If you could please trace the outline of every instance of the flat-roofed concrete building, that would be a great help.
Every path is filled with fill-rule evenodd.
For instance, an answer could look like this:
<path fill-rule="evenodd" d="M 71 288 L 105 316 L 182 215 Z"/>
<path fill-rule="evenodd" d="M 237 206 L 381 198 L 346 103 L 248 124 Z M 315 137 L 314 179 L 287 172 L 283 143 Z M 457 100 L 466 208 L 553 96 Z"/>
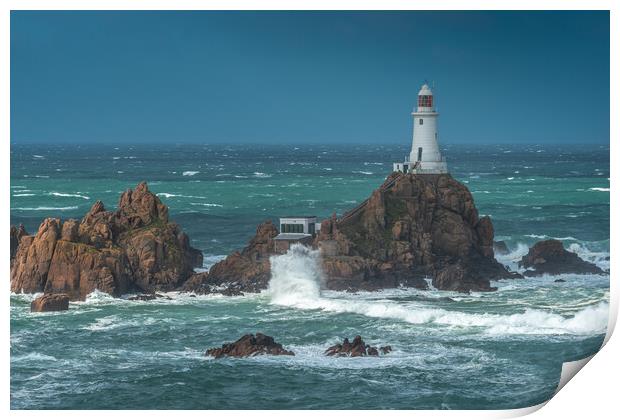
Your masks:
<path fill-rule="evenodd" d="M 285 254 L 293 243 L 301 243 L 305 245 L 310 245 L 315 235 L 320 229 L 320 225 L 317 221 L 316 216 L 287 216 L 280 218 L 280 233 L 274 238 L 275 246 L 275 253 Z"/>

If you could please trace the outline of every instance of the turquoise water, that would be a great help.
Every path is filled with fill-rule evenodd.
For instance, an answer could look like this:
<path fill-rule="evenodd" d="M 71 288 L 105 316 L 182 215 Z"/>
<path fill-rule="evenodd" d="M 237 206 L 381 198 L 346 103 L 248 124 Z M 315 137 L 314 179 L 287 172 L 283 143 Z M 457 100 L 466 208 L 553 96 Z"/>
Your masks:
<path fill-rule="evenodd" d="M 312 284 L 317 275 L 308 256 L 290 255 L 280 261 L 276 287 L 262 294 L 242 297 L 192 297 L 173 293 L 170 301 L 139 302 L 116 299 L 95 292 L 84 302 L 72 303 L 67 313 L 29 314 L 30 295 L 11 295 L 11 408 L 25 408 L 518 408 L 545 401 L 555 392 L 562 362 L 581 358 L 599 350 L 607 323 L 609 276 L 564 275 L 565 283 L 553 283 L 557 277 L 498 282 L 499 292 L 464 294 L 404 289 L 376 293 L 290 292 Z M 205 268 L 246 243 L 260 221 L 292 213 L 314 214 L 321 218 L 347 210 L 368 196 L 390 172 L 391 163 L 406 154 L 405 146 L 182 146 L 13 146 L 11 154 L 11 223 L 23 223 L 33 233 L 43 217 L 80 218 L 97 198 L 113 209 L 121 192 L 144 179 L 169 207 L 172 216 L 205 254 Z M 561 238 L 567 247 L 605 269 L 609 267 L 609 147 L 564 146 L 450 146 L 444 148 L 453 176 L 470 187 L 480 213 L 493 217 L 497 239 L 505 240 L 513 252 L 500 260 L 516 269 L 516 262 L 536 240 L 550 237 Z M 203 357 L 204 350 L 260 330 L 296 352 L 296 357 L 262 357 L 240 360 L 214 360 Z M 390 344 L 396 351 L 380 358 L 334 359 L 321 355 L 328 346 L 358 333 L 370 344 Z"/>

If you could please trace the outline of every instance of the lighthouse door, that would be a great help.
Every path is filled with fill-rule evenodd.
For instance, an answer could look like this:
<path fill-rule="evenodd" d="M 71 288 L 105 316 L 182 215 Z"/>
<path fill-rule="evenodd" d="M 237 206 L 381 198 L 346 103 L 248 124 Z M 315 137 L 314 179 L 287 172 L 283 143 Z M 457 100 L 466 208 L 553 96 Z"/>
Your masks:
<path fill-rule="evenodd" d="M 420 147 L 418 149 L 418 156 L 417 160 L 420 161 L 422 161 L 422 153 L 423 149 L 424 148 Z"/>

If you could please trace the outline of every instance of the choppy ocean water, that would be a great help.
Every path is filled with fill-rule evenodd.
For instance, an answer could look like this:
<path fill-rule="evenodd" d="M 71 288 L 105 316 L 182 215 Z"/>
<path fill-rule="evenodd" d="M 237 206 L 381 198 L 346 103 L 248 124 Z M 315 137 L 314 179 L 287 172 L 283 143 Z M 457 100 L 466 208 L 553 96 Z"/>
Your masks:
<path fill-rule="evenodd" d="M 407 289 L 355 294 L 320 292 L 311 287 L 316 274 L 303 261 L 304 256 L 288 256 L 282 260 L 273 289 L 260 295 L 230 298 L 214 296 L 193 298 L 175 293 L 170 301 L 133 302 L 95 294 L 84 303 L 72 303 L 68 313 L 29 314 L 29 295 L 11 296 L 11 408 L 518 408 L 548 400 L 557 385 L 562 362 L 596 353 L 602 342 L 607 322 L 610 276 L 564 275 L 565 283 L 554 283 L 555 277 L 498 282 L 499 292 L 465 294 Z M 11 153 L 11 223 L 22 223 L 33 233 L 43 217 L 80 218 L 97 198 L 113 209 L 121 192 L 144 179 L 170 208 L 171 214 L 205 255 L 205 267 L 245 244 L 259 222 L 294 213 L 314 214 L 321 218 L 345 211 L 369 196 L 406 152 L 406 146 L 13 146 Z M 444 148 L 453 176 L 470 187 L 480 213 L 492 216 L 497 240 L 505 240 L 513 252 L 500 260 L 513 266 L 535 241 L 553 236 L 588 260 L 609 269 L 609 148 L 605 146 L 450 146 Z M 204 350 L 259 330 L 297 352 L 295 357 L 261 357 L 244 360 L 211 360 L 203 357 Z M 382 358 L 334 359 L 321 356 L 324 348 L 358 333 L 370 344 L 390 344 L 396 351 Z M 303 285 L 287 284 L 291 270 Z"/>

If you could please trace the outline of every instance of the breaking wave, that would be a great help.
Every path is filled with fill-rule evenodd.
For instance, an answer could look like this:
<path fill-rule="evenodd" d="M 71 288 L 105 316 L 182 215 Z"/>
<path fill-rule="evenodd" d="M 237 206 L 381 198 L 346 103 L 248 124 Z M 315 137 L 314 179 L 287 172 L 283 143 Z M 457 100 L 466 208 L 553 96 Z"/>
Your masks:
<path fill-rule="evenodd" d="M 78 209 L 78 206 L 56 207 L 41 206 L 37 207 L 21 207 L 11 208 L 11 210 L 28 211 L 39 211 L 46 210 L 50 211 L 57 210 L 59 211 L 74 210 Z"/>
<path fill-rule="evenodd" d="M 89 197 L 84 195 L 68 193 L 50 192 L 52 193 L 48 193 L 53 196 L 64 197 L 71 197 L 80 198 L 88 200 L 91 198 Z"/>
<path fill-rule="evenodd" d="M 306 310 L 318 310 L 336 313 L 350 313 L 376 318 L 394 319 L 412 324 L 434 324 L 438 326 L 462 328 L 477 328 L 486 334 L 497 335 L 542 335 L 557 334 L 590 335 L 604 333 L 607 327 L 609 308 L 608 302 L 601 302 L 587 307 L 577 312 L 570 318 L 551 312 L 535 309 L 526 309 L 523 313 L 507 314 L 479 314 L 454 311 L 427 306 L 418 302 L 371 301 L 347 298 L 329 298 L 322 296 L 320 287 L 322 280 L 319 258 L 319 251 L 309 249 L 299 244 L 294 244 L 286 255 L 271 256 L 272 275 L 267 292 L 272 304 Z"/>
<path fill-rule="evenodd" d="M 155 195 L 160 196 L 166 198 L 180 197 L 181 198 L 191 198 L 206 199 L 206 197 L 202 196 L 185 195 L 181 194 L 176 194 L 164 192 L 160 193 L 158 193 Z"/>

